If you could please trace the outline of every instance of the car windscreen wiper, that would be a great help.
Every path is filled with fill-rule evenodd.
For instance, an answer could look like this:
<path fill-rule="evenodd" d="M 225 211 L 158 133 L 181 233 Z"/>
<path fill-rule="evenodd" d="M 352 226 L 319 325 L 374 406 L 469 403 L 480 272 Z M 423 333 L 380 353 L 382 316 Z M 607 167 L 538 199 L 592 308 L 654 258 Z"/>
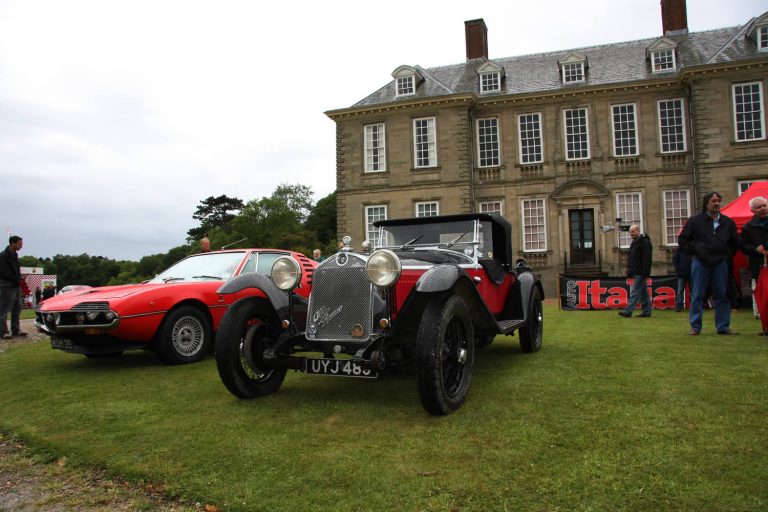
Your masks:
<path fill-rule="evenodd" d="M 202 279 L 204 278 L 217 280 L 221 280 L 221 276 L 203 275 L 196 275 L 191 277 L 194 279 Z"/>
<path fill-rule="evenodd" d="M 168 277 L 166 278 L 162 278 L 163 282 L 166 283 L 170 282 L 171 281 L 183 280 L 186 278 L 182 277 Z"/>
<path fill-rule="evenodd" d="M 457 237 L 445 244 L 445 246 L 449 248 L 453 246 L 455 244 L 463 237 L 471 231 L 467 230 L 461 234 Z"/>
<path fill-rule="evenodd" d="M 407 247 L 420 239 L 425 235 L 422 234 L 418 236 L 400 246 L 400 248 L 401 250 Z"/>

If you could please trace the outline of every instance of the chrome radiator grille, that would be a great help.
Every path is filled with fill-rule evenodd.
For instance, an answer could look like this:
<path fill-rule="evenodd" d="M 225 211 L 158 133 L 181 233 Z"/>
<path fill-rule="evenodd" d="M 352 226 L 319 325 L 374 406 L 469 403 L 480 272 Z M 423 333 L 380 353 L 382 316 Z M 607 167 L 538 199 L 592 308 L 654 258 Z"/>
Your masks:
<path fill-rule="evenodd" d="M 321 263 L 315 270 L 309 304 L 308 322 L 306 336 L 308 340 L 361 342 L 369 339 L 372 329 L 372 285 L 366 276 L 364 260 L 357 255 L 346 253 L 339 253 Z"/>

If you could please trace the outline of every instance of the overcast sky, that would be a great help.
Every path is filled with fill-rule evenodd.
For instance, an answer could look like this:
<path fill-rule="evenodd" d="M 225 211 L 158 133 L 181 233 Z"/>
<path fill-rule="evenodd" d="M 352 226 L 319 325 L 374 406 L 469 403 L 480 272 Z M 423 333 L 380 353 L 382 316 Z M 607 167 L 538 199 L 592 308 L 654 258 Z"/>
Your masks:
<path fill-rule="evenodd" d="M 270 195 L 278 184 L 309 184 L 318 200 L 335 189 L 335 126 L 323 112 L 348 107 L 391 81 L 391 72 L 402 64 L 432 67 L 465 61 L 464 20 L 483 18 L 487 26 L 490 59 L 661 36 L 660 0 L 539 0 L 535 2 L 424 0 L 405 2 L 327 1 L 185 0 L 0 0 L 0 251 L 9 232 L 25 237 L 22 254 L 46 257 L 83 254 L 134 260 L 184 244 L 187 230 L 198 225 L 191 217 L 202 198 L 224 194 L 248 201 Z M 766 11 L 766 0 L 688 0 L 688 30 L 697 31 L 740 25 Z"/>

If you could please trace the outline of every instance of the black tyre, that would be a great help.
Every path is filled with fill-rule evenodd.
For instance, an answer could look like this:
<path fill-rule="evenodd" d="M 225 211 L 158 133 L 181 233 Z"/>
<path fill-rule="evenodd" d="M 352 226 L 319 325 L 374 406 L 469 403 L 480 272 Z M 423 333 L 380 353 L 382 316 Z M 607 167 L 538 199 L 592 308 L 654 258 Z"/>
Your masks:
<path fill-rule="evenodd" d="M 206 315 L 197 308 L 190 306 L 182 306 L 168 313 L 159 330 L 154 345 L 154 350 L 159 358 L 166 364 L 186 364 L 200 361 L 209 351 L 212 344 L 212 328 Z"/>
<path fill-rule="evenodd" d="M 267 306 L 254 299 L 241 299 L 233 304 L 225 314 L 218 330 L 215 347 L 216 362 L 220 378 L 228 390 L 234 395 L 240 398 L 250 399 L 274 393 L 279 389 L 286 375 L 286 368 L 273 368 L 265 363 L 262 358 L 263 351 L 275 342 L 279 333 L 279 327 L 276 320 Z"/>
<path fill-rule="evenodd" d="M 529 353 L 537 352 L 541 349 L 543 338 L 543 330 L 544 324 L 542 302 L 541 295 L 538 289 L 534 287 L 529 301 L 527 322 L 519 331 L 520 344 L 523 351 Z"/>
<path fill-rule="evenodd" d="M 419 395 L 423 406 L 431 415 L 446 415 L 458 409 L 465 401 L 470 385 L 475 343 L 473 327 L 467 306 L 459 296 L 450 296 L 445 300 L 433 300 L 426 308 L 419 326 L 417 341 L 416 369 Z"/>

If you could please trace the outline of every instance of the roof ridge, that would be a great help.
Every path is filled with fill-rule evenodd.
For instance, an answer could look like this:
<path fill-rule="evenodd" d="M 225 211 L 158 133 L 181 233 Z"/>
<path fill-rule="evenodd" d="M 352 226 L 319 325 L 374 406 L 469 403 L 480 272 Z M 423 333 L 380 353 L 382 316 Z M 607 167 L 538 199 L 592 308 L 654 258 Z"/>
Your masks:
<path fill-rule="evenodd" d="M 748 22 L 741 26 L 739 30 L 725 43 L 706 60 L 704 64 L 713 62 L 713 59 L 719 55 L 724 49 L 732 44 L 749 26 L 753 23 L 756 18 L 752 17 Z"/>

